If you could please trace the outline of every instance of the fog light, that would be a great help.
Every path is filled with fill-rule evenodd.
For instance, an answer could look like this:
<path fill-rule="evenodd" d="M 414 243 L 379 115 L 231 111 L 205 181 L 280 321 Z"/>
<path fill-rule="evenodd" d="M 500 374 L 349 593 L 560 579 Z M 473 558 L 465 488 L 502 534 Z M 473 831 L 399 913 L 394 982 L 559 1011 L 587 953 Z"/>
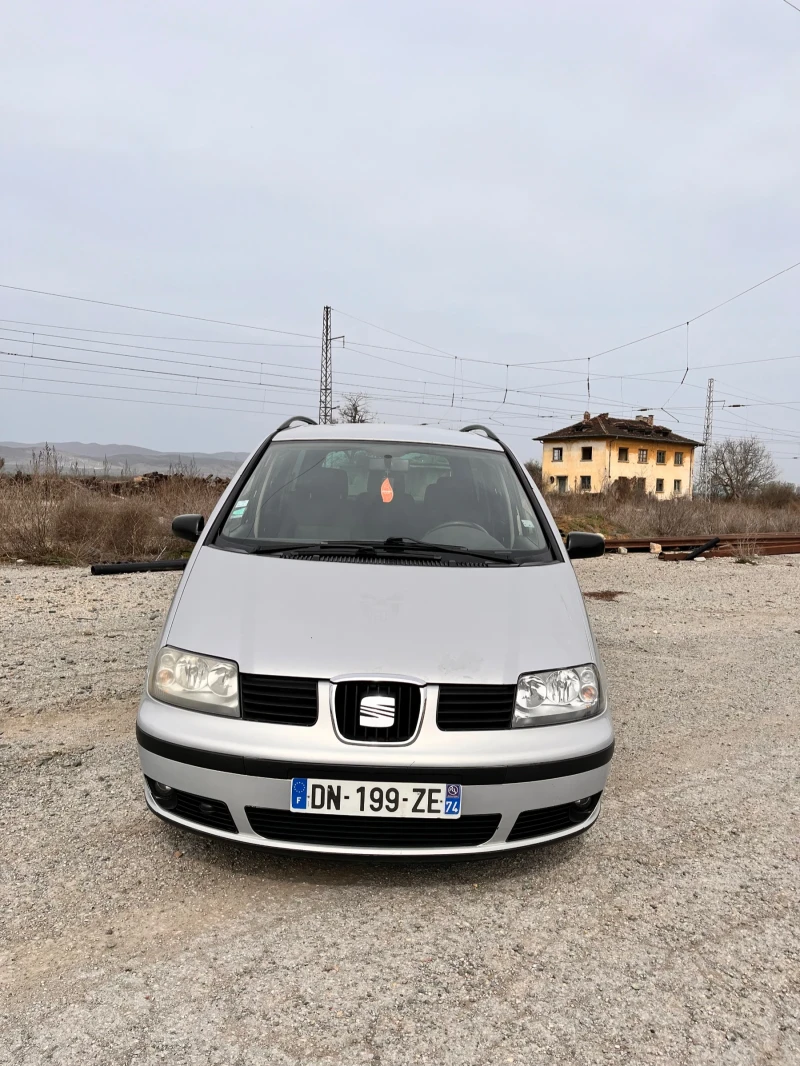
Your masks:
<path fill-rule="evenodd" d="M 580 823 L 586 820 L 594 809 L 598 797 L 594 796 L 590 796 L 575 801 L 569 805 L 568 812 L 570 820 L 575 824 Z"/>
<path fill-rule="evenodd" d="M 154 797 L 160 806 L 165 809 L 174 809 L 177 805 L 177 796 L 174 789 L 170 786 L 164 783 L 154 781 L 152 789 Z"/>

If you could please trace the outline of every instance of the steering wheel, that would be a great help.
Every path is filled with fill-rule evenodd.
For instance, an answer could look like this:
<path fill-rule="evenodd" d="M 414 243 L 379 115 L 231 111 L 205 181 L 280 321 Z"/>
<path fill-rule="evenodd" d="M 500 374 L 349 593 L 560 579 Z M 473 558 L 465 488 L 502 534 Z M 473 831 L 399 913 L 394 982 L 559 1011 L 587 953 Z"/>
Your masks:
<path fill-rule="evenodd" d="M 474 522 L 462 520 L 456 520 L 441 523 L 426 531 L 424 535 L 426 538 L 440 530 L 457 527 L 476 529 L 490 537 L 490 535 L 484 527 Z"/>

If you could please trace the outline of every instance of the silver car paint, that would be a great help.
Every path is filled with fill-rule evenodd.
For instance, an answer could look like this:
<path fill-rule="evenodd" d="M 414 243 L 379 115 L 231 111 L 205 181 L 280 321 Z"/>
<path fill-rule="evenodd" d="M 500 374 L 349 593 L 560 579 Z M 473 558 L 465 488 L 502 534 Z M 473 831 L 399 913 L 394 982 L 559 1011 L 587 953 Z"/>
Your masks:
<path fill-rule="evenodd" d="M 435 711 L 439 682 L 510 684 L 523 672 L 596 662 L 607 692 L 603 669 L 576 578 L 548 509 L 527 475 L 562 554 L 562 561 L 537 566 L 476 568 L 416 568 L 257 557 L 204 545 L 214 519 L 238 484 L 238 474 L 217 504 L 183 574 L 158 643 L 235 660 L 242 671 L 319 678 L 319 721 L 312 729 L 244 721 L 171 707 L 143 694 L 137 723 L 149 735 L 183 746 L 254 757 L 347 766 L 481 767 L 548 762 L 600 751 L 614 740 L 609 711 L 589 721 L 526 729 L 466 733 L 441 732 L 436 726 Z M 417 677 L 427 685 L 426 705 L 417 737 L 411 745 L 352 745 L 338 738 L 329 708 L 328 681 L 344 674 Z M 502 812 L 500 827 L 489 843 L 464 849 L 353 849 L 274 843 L 282 849 L 431 857 L 512 849 L 525 843 L 505 844 L 505 837 L 520 811 L 567 802 L 604 790 L 609 763 L 586 773 L 516 784 L 463 787 L 463 813 Z M 289 782 L 285 779 L 251 778 L 171 761 L 140 747 L 140 760 L 145 774 L 188 791 L 227 802 L 240 833 L 234 839 L 269 845 L 252 831 L 243 810 L 246 804 L 289 807 Z M 299 427 L 279 434 L 275 439 L 361 439 L 414 443 L 436 443 L 501 450 L 494 440 L 427 427 L 358 426 Z M 182 820 L 158 808 L 146 788 L 147 804 L 174 821 Z M 572 828 L 536 841 L 572 834 Z M 231 835 L 205 827 L 201 831 L 220 836 Z"/>
<path fill-rule="evenodd" d="M 200 550 L 165 642 L 173 646 L 236 661 L 243 672 L 322 678 L 349 673 L 414 675 L 426 682 L 514 684 L 523 671 L 573 666 L 591 659 L 582 597 L 572 567 L 561 563 L 520 567 L 454 568 L 400 567 L 246 555 L 209 546 Z"/>

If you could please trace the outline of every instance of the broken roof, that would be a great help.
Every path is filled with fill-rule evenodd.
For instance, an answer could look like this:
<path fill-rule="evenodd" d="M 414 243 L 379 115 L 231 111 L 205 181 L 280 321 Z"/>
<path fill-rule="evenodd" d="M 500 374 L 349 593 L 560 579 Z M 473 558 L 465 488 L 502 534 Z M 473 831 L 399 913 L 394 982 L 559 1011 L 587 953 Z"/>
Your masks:
<path fill-rule="evenodd" d="M 653 424 L 652 417 L 627 419 L 612 417 L 605 413 L 591 417 L 587 411 L 583 419 L 577 423 L 536 438 L 538 441 L 588 439 L 610 439 L 625 438 L 635 440 L 656 441 L 702 447 L 702 443 L 680 435 L 666 427 Z"/>

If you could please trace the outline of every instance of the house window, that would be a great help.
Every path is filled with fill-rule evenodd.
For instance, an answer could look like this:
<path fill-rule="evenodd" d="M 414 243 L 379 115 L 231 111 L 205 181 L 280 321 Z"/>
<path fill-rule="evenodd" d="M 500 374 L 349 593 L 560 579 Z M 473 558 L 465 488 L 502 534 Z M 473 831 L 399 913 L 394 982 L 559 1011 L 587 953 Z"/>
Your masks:
<path fill-rule="evenodd" d="M 580 485 L 581 491 L 591 491 L 591 476 L 584 476 L 586 475 L 580 477 Z"/>
<path fill-rule="evenodd" d="M 640 448 L 638 451 L 638 463 L 648 463 L 648 449 L 644 448 Z"/>
<path fill-rule="evenodd" d="M 664 493 L 664 478 L 657 478 L 656 481 L 655 493 Z"/>
<path fill-rule="evenodd" d="M 666 463 L 666 450 L 657 450 L 657 456 L 656 460 L 657 464 L 662 465 Z"/>
<path fill-rule="evenodd" d="M 562 494 L 567 492 L 567 484 L 568 480 L 566 476 L 557 476 L 557 491 Z"/>
<path fill-rule="evenodd" d="M 620 447 L 618 450 L 618 462 L 629 462 L 629 449 L 626 447 Z"/>
<path fill-rule="evenodd" d="M 592 459 L 593 448 L 590 446 L 585 446 L 581 448 L 581 461 L 591 461 Z"/>
<path fill-rule="evenodd" d="M 563 461 L 563 447 L 553 447 L 552 452 L 552 462 L 559 462 Z"/>
<path fill-rule="evenodd" d="M 674 454 L 674 464 L 682 467 L 683 463 L 684 453 L 677 450 Z"/>
<path fill-rule="evenodd" d="M 673 485 L 673 490 L 675 495 L 681 494 L 682 490 L 682 479 L 675 479 Z"/>

